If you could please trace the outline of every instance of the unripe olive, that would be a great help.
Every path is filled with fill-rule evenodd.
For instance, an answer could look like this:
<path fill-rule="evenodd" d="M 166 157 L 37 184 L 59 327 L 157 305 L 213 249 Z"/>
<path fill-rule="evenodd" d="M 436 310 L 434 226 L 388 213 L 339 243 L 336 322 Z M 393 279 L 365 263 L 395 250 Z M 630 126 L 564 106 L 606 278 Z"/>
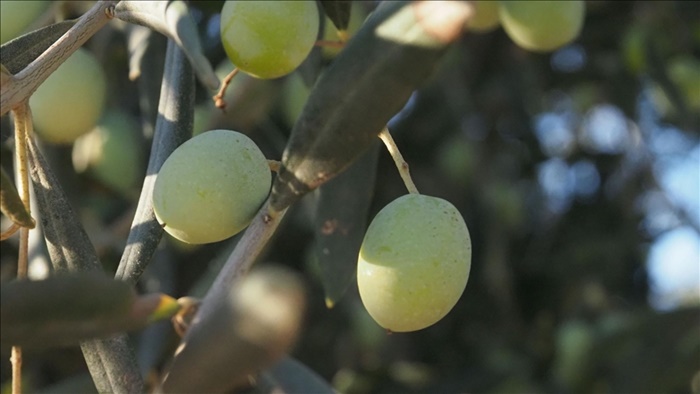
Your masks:
<path fill-rule="evenodd" d="M 117 191 L 127 195 L 134 190 L 143 177 L 143 157 L 141 148 L 140 129 L 140 124 L 128 114 L 115 110 L 105 112 L 98 125 L 93 130 L 77 139 L 73 147 L 72 156 L 74 168 L 78 172 L 88 172 L 101 182 Z"/>
<path fill-rule="evenodd" d="M 44 0 L 26 1 L 4 0 L 0 2 L 0 45 L 19 36 L 27 30 L 34 20 L 42 14 L 46 10 L 50 3 Z"/>
<path fill-rule="evenodd" d="M 265 79 L 281 77 L 291 72 L 305 60 L 315 43 L 318 34 L 320 17 L 316 2 L 308 0 L 280 1 L 229 1 L 223 5 L 221 16 L 221 37 L 224 48 L 229 58 L 239 69 L 256 77 Z"/>
<path fill-rule="evenodd" d="M 31 97 L 29 101 L 36 131 L 45 140 L 52 143 L 65 144 L 71 143 L 80 136 L 90 131 L 97 123 L 102 113 L 106 97 L 106 79 L 102 66 L 90 52 L 80 47 L 53 73 L 39 87 Z"/>
<path fill-rule="evenodd" d="M 569 43 L 577 38 L 582 28 L 585 14 L 585 5 L 583 0 L 559 1 L 543 1 L 529 0 L 527 1 L 500 1 L 499 12 L 501 24 L 508 35 L 517 45 L 528 50 L 545 52 L 552 51 Z"/>
<path fill-rule="evenodd" d="M 467 28 L 470 30 L 478 32 L 488 32 L 498 27 L 500 22 L 499 15 L 499 2 L 495 0 L 472 1 L 475 8 L 475 15 L 469 20 Z"/>
<path fill-rule="evenodd" d="M 285 79 L 282 91 L 282 97 L 281 110 L 288 125 L 293 126 L 301 114 L 310 94 L 311 89 L 305 83 L 302 77 L 299 73 L 292 73 Z"/>
<path fill-rule="evenodd" d="M 264 201 L 269 191 L 271 183 L 271 174 L 268 163 L 263 154 L 250 138 L 238 132 L 227 130 L 211 130 L 196 136 L 184 143 L 173 152 L 165 162 L 158 174 L 154 188 L 153 201 L 155 214 L 158 220 L 169 234 L 184 242 L 195 244 L 216 242 L 233 236 L 248 225 Z"/>
<path fill-rule="evenodd" d="M 363 241 L 358 260 L 357 277 L 360 296 L 368 312 L 380 326 L 395 332 L 403 332 L 419 330 L 432 325 L 443 318 L 454 306 L 465 289 L 471 265 L 471 240 L 466 224 L 457 209 L 448 201 L 434 197 L 416 194 L 409 194 L 396 199 L 381 210 L 370 224 Z"/>

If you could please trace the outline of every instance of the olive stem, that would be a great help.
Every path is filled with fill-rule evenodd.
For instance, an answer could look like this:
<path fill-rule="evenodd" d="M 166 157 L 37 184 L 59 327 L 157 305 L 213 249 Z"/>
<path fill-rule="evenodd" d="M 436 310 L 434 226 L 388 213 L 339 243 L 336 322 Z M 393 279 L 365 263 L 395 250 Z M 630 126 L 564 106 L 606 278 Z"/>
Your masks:
<path fill-rule="evenodd" d="M 31 214 L 30 207 L 29 174 L 28 167 L 27 146 L 26 144 L 32 133 L 32 125 L 31 112 L 27 101 L 25 101 L 13 109 L 13 114 L 15 122 L 15 144 L 18 176 L 19 192 L 27 213 Z M 20 280 L 26 279 L 28 268 L 28 246 L 29 228 L 23 227 L 20 230 L 17 277 Z M 18 394 L 22 392 L 21 380 L 22 372 L 22 348 L 18 346 L 13 346 L 11 350 L 12 376 L 12 394 Z"/>
<path fill-rule="evenodd" d="M 223 80 L 220 88 L 217 93 L 213 98 L 216 107 L 223 110 L 227 107 L 224 98 L 225 93 L 233 78 L 238 74 L 240 70 L 236 66 Z"/>
<path fill-rule="evenodd" d="M 76 24 L 71 28 L 43 53 L 25 68 L 15 75 L 12 83 L 3 84 L 0 89 L 0 117 L 28 99 L 31 95 L 61 64 L 98 31 L 111 20 L 112 12 L 110 11 L 117 1 L 98 1 L 89 11 L 82 15 Z"/>
<path fill-rule="evenodd" d="M 346 42 L 341 40 L 337 41 L 327 40 L 320 40 L 316 41 L 315 46 L 322 47 L 337 48 L 341 48 L 345 46 Z"/>
<path fill-rule="evenodd" d="M 3 241 L 7 239 L 16 233 L 21 227 L 20 225 L 14 222 L 13 222 L 8 229 L 1 233 L 0 236 L 0 241 Z"/>
<path fill-rule="evenodd" d="M 279 173 L 281 166 L 281 162 L 276 160 L 267 160 L 270 170 L 276 173 Z"/>
<path fill-rule="evenodd" d="M 401 177 L 409 193 L 414 194 L 420 194 L 412 179 L 409 170 L 409 165 L 404 159 L 390 133 L 387 127 L 385 126 L 378 136 L 382 140 L 393 159 Z"/>
<path fill-rule="evenodd" d="M 205 335 L 212 330 L 212 322 L 216 322 L 217 305 L 228 296 L 233 286 L 246 275 L 274 233 L 284 216 L 287 210 L 277 211 L 272 209 L 268 198 L 256 215 L 231 254 L 201 303 L 197 312 L 182 339 L 181 344 L 187 344 L 191 338 L 201 335 Z M 178 362 L 178 352 L 174 359 L 172 365 Z"/>

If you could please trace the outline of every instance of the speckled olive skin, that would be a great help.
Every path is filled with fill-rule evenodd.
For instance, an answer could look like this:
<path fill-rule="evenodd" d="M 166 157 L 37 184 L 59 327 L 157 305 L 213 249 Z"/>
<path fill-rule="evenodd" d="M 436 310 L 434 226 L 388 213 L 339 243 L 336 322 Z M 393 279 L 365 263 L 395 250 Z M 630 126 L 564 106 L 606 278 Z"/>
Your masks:
<path fill-rule="evenodd" d="M 405 332 L 419 330 L 432 325 L 444 317 L 454 306 L 465 289 L 471 265 L 471 240 L 466 224 L 458 211 L 451 203 L 439 198 L 416 194 L 407 194 L 395 200 L 383 208 L 376 216 L 368 228 L 359 254 L 357 274 L 359 292 L 366 309 L 379 325 L 394 332 Z"/>
<path fill-rule="evenodd" d="M 293 71 L 305 60 L 315 43 L 319 29 L 319 14 L 316 2 L 307 0 L 296 0 L 292 1 L 226 1 L 222 9 L 221 20 L 221 37 L 224 48 L 230 60 L 241 70 L 255 77 L 265 79 L 281 77 Z"/>
<path fill-rule="evenodd" d="M 501 24 L 510 38 L 521 47 L 531 51 L 542 52 L 552 51 L 569 43 L 577 38 L 582 28 L 585 15 L 585 4 L 583 0 L 560 1 L 508 1 L 500 2 L 499 12 Z"/>
<path fill-rule="evenodd" d="M 248 225 L 268 195 L 271 184 L 271 171 L 264 155 L 251 139 L 240 133 L 228 130 L 211 130 L 203 133 L 187 141 L 174 151 L 162 166 L 155 183 L 153 199 L 155 213 L 158 220 L 169 234 L 186 243 L 197 244 L 216 242 L 233 236 Z"/>

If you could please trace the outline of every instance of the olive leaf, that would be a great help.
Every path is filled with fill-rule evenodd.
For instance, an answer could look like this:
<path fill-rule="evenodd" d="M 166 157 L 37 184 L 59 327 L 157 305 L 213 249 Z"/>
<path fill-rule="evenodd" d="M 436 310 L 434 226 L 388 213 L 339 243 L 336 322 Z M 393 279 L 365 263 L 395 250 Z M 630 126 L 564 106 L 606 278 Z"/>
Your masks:
<path fill-rule="evenodd" d="M 280 211 L 342 171 L 365 150 L 369 147 L 392 116 L 403 107 L 411 95 L 432 73 L 446 49 L 461 33 L 465 22 L 470 15 L 470 7 L 460 2 L 403 2 L 384 2 L 365 23 L 318 81 L 293 129 L 282 159 L 282 168 L 274 183 L 270 199 L 272 209 Z"/>
<path fill-rule="evenodd" d="M 374 192 L 374 187 L 378 156 L 381 144 L 378 139 L 374 146 L 366 152 L 343 173 L 320 187 L 317 191 L 319 196 L 315 223 L 315 254 L 324 290 L 327 306 L 332 307 L 342 296 L 354 280 L 358 255 L 366 227 L 367 216 Z"/>
<path fill-rule="evenodd" d="M 33 138 L 29 138 L 27 145 L 31 176 L 34 187 L 38 207 L 50 257 L 55 270 L 61 272 L 101 272 L 101 266 L 95 250 L 77 217 L 55 175 L 41 153 Z M 96 386 L 100 392 L 142 392 L 144 383 L 126 336 L 120 335 L 109 339 L 89 340 L 81 343 L 81 349 Z"/>
<path fill-rule="evenodd" d="M 174 299 L 156 294 L 138 297 L 129 284 L 95 273 L 77 273 L 79 274 L 60 275 L 39 281 L 14 281 L 1 285 L 0 310 L 0 341 L 4 346 L 15 345 L 36 348 L 73 345 L 82 340 L 108 336 L 122 331 L 142 328 L 155 319 L 163 319 L 173 315 L 179 307 Z"/>
<path fill-rule="evenodd" d="M 337 394 L 330 384 L 307 366 L 294 358 L 286 356 L 269 369 L 262 372 L 260 377 L 260 381 L 254 392 L 257 393 L 304 393 L 327 394 Z"/>
<path fill-rule="evenodd" d="M 84 229 L 79 221 L 58 180 L 40 151 L 34 139 L 29 138 L 27 143 L 31 177 L 34 187 L 38 207 L 50 257 L 55 271 L 60 272 L 78 272 L 101 271 L 101 265 L 98 259 L 97 254 Z"/>
<path fill-rule="evenodd" d="M 300 332 L 305 306 L 305 293 L 303 283 L 297 274 L 285 267 L 268 267 L 252 272 L 227 291 L 224 297 L 214 300 L 212 318 L 206 322 L 206 326 L 198 324 L 200 329 L 193 333 L 191 328 L 181 344 L 180 349 L 168 369 L 161 387 L 156 392 L 225 392 L 248 384 L 248 376 L 272 365 L 289 351 Z"/>
<path fill-rule="evenodd" d="M 18 193 L 14 184 L 4 169 L 0 168 L 0 205 L 3 214 L 17 224 L 30 229 L 35 227 L 35 221 L 27 210 Z"/>
<path fill-rule="evenodd" d="M 194 76 L 182 50 L 172 40 L 168 40 L 164 72 L 154 136 L 147 171 L 148 175 L 156 175 L 165 161 L 174 150 L 192 135 L 194 99 Z M 151 259 L 162 237 L 163 231 L 155 216 L 152 199 L 156 176 L 145 176 L 143 185 L 132 226 L 127 240 L 127 244 L 118 267 L 115 277 L 135 284 Z"/>
<path fill-rule="evenodd" d="M 189 60 L 197 76 L 204 85 L 213 90 L 217 89 L 220 83 L 208 59 L 204 56 L 196 26 L 186 2 L 181 0 L 167 1 L 144 1 L 122 0 L 115 6 L 115 17 L 124 21 L 148 27 L 170 38 L 182 49 Z"/>
<path fill-rule="evenodd" d="M 69 30 L 72 26 L 76 24 L 77 20 L 66 20 L 28 33 L 7 42 L 0 47 L 0 57 L 4 65 L 10 73 L 15 74 L 22 70 L 32 62 L 55 42 L 59 38 Z"/>
<path fill-rule="evenodd" d="M 321 0 L 320 2 L 325 13 L 339 31 L 347 30 L 350 19 L 352 2 L 351 0 Z"/>

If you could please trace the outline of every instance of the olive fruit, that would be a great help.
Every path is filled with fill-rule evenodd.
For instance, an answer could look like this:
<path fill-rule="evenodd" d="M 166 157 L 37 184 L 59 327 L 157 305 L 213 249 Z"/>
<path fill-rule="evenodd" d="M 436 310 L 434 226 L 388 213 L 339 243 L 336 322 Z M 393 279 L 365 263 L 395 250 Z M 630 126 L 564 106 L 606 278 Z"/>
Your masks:
<path fill-rule="evenodd" d="M 488 32 L 495 29 L 500 24 L 499 11 L 499 2 L 495 0 L 472 1 L 475 9 L 475 15 L 468 21 L 468 30 L 479 32 Z"/>
<path fill-rule="evenodd" d="M 409 194 L 398 198 L 383 208 L 372 221 L 365 235 L 358 258 L 357 276 L 359 292 L 363 303 L 369 313 L 379 325 L 393 332 L 405 332 L 423 329 L 441 320 L 454 306 L 465 289 L 471 265 L 471 241 L 467 227 L 458 210 L 448 201 L 435 197 L 416 194 Z"/>
<path fill-rule="evenodd" d="M 4 0 L 0 2 L 0 45 L 21 35 L 32 23 L 37 18 L 51 5 L 49 1 L 42 0 L 28 1 Z"/>
<path fill-rule="evenodd" d="M 141 148 L 140 125 L 131 115 L 117 110 L 111 110 L 105 112 L 98 125 L 88 133 L 78 138 L 73 146 L 72 159 L 74 168 L 78 173 L 87 172 L 93 176 L 102 183 L 123 194 L 129 195 L 143 179 L 144 162 Z"/>
<path fill-rule="evenodd" d="M 293 71 L 304 61 L 314 46 L 319 30 L 320 16 L 316 2 L 311 0 L 277 1 L 236 1 L 228 0 L 223 6 L 221 16 L 221 39 L 225 50 L 230 60 L 241 70 L 255 77 L 265 79 L 281 77 Z"/>
<path fill-rule="evenodd" d="M 29 102 L 32 112 L 34 124 L 38 135 L 48 142 L 60 144 L 70 144 L 80 136 L 90 131 L 97 123 L 102 113 L 106 98 L 106 78 L 103 68 L 96 58 L 87 49 L 79 48 L 45 80 L 31 96 Z"/>
<path fill-rule="evenodd" d="M 248 225 L 268 195 L 271 184 L 271 172 L 265 156 L 250 138 L 238 132 L 218 129 L 202 133 L 185 142 L 170 155 L 161 168 L 155 182 L 153 197 L 154 211 L 159 222 L 170 235 L 186 243 L 197 244 L 216 242 L 233 236 Z"/>
<path fill-rule="evenodd" d="M 291 74 L 286 78 L 282 87 L 281 107 L 284 118 L 289 126 L 293 126 L 301 114 L 310 94 L 311 88 L 306 85 L 301 75 L 297 72 Z"/>
<path fill-rule="evenodd" d="M 561 1 L 529 1 L 500 1 L 499 12 L 501 24 L 508 35 L 516 44 L 527 50 L 544 52 L 552 51 L 569 43 L 577 38 L 582 28 L 585 14 L 585 5 L 583 0 Z"/>

